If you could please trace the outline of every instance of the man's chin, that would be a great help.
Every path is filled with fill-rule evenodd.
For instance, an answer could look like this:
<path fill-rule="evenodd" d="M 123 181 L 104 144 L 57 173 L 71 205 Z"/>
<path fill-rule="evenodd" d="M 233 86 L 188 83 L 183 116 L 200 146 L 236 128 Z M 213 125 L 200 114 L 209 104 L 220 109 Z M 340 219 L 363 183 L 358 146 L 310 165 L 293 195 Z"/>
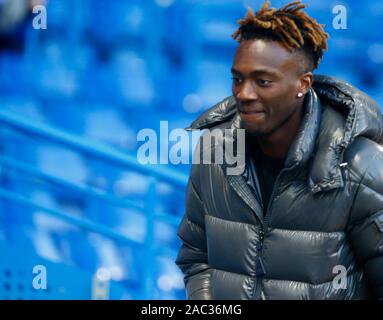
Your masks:
<path fill-rule="evenodd" d="M 256 128 L 249 126 L 244 125 L 244 128 L 247 134 L 251 137 L 258 137 L 267 136 L 271 134 L 271 130 L 269 130 L 257 127 L 258 128 Z"/>

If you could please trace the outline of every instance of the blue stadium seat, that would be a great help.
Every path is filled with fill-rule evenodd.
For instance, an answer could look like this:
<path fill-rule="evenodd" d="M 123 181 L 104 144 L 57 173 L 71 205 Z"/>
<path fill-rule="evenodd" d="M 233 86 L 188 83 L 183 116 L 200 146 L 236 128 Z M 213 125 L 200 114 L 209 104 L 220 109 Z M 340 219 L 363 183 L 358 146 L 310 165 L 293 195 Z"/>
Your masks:
<path fill-rule="evenodd" d="M 93 274 L 69 265 L 53 263 L 40 257 L 32 252 L 28 251 L 21 247 L 9 246 L 0 243 L 1 251 L 8 257 L 0 262 L 0 299 L 30 300 L 45 299 L 83 299 L 87 300 L 92 298 L 92 294 Z M 108 299 L 121 299 L 127 296 L 125 291 L 121 285 L 114 281 L 110 282 Z M 42 285 L 38 276 L 43 274 L 42 268 L 45 268 L 46 274 L 46 288 L 40 286 Z"/>
<path fill-rule="evenodd" d="M 120 0 L 115 0 L 112 5 L 102 1 L 91 1 L 90 10 L 91 8 L 91 30 L 97 37 L 98 41 L 106 43 L 112 43 L 128 37 L 141 37 L 145 32 L 145 27 L 148 26 L 153 18 L 151 15 L 151 1 L 141 1 L 133 0 L 128 2 Z"/>
<path fill-rule="evenodd" d="M 135 149 L 136 141 L 136 135 L 129 123 L 126 122 L 118 109 L 116 110 L 112 105 L 98 106 L 89 107 L 85 114 L 84 135 L 91 139 L 104 142 L 122 149 L 131 151 Z M 108 127 L 108 131 L 104 129 Z"/>

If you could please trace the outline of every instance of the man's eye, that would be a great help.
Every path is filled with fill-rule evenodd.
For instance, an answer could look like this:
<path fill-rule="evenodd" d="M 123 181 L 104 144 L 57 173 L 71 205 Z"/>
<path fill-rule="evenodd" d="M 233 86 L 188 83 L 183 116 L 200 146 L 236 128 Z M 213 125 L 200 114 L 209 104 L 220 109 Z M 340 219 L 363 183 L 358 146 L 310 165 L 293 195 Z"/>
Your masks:
<path fill-rule="evenodd" d="M 271 84 L 272 82 L 271 80 L 261 79 L 259 79 L 258 81 L 258 85 L 259 84 L 262 86 L 266 86 Z"/>
<path fill-rule="evenodd" d="M 232 77 L 232 80 L 235 85 L 237 85 L 241 83 L 241 79 L 238 77 Z"/>

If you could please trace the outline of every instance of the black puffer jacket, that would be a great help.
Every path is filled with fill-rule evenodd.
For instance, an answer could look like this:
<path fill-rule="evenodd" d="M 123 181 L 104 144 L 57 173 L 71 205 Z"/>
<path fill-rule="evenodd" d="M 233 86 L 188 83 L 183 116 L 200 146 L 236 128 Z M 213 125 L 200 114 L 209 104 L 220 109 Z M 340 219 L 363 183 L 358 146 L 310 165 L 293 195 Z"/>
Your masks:
<path fill-rule="evenodd" d="M 306 96 L 305 113 L 301 127 L 290 149 L 283 169 L 276 180 L 268 207 L 262 203 L 256 177 L 252 186 L 250 177 L 256 170 L 253 161 L 247 160 L 243 175 L 226 175 L 225 164 L 201 164 L 192 166 L 188 187 L 186 212 L 179 226 L 178 234 L 182 242 L 176 262 L 184 273 L 187 294 L 189 299 L 348 299 L 383 298 L 383 118 L 375 103 L 364 94 L 347 83 L 324 76 L 317 76 L 312 89 Z M 241 124 L 235 105 L 235 100 L 231 96 L 210 109 L 192 124 L 191 128 L 239 128 Z M 340 287 L 339 266 L 343 266 L 347 273 L 346 282 Z"/>

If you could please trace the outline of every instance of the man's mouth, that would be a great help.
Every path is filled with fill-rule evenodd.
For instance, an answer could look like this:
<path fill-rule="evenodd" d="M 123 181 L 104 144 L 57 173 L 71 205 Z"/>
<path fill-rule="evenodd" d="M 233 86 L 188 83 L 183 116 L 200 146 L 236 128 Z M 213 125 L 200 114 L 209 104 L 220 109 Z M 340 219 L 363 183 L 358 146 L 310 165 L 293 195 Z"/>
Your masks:
<path fill-rule="evenodd" d="M 264 121 L 266 117 L 266 113 L 264 110 L 254 109 L 239 109 L 240 115 L 242 120 L 246 122 L 255 122 Z"/>
<path fill-rule="evenodd" d="M 261 105 L 252 103 L 254 104 L 247 104 L 239 105 L 238 108 L 239 112 L 244 114 L 248 114 L 263 113 L 261 112 L 265 113 L 266 111 Z"/>
<path fill-rule="evenodd" d="M 240 113 L 247 114 L 252 114 L 265 113 L 265 111 L 261 110 L 240 110 Z"/>

